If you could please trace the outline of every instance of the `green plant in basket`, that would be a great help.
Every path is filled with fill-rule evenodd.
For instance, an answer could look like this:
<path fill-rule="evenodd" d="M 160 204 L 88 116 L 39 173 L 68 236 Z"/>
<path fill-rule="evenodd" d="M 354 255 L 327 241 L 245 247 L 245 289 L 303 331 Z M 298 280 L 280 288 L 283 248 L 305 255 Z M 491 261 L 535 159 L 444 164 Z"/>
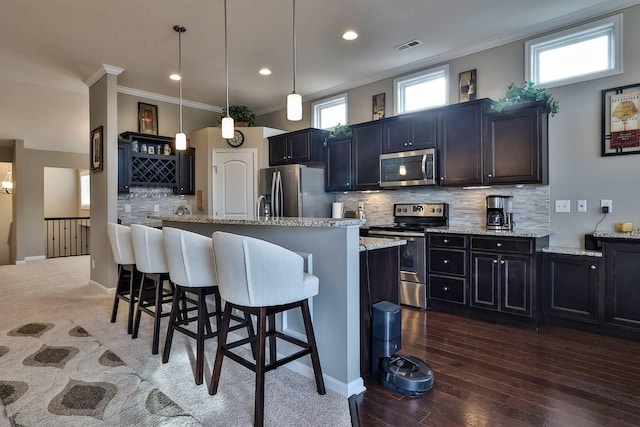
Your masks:
<path fill-rule="evenodd" d="M 508 88 L 504 98 L 501 98 L 497 101 L 491 99 L 491 108 L 499 113 L 506 107 L 531 102 L 542 101 L 546 102 L 548 112 L 551 116 L 555 116 L 559 110 L 558 102 L 548 93 L 546 88 L 542 88 L 534 87 L 536 83 L 524 81 L 522 84 L 518 85 L 511 83 Z"/>
<path fill-rule="evenodd" d="M 256 116 L 249 107 L 242 105 L 233 105 L 229 107 L 229 116 L 234 119 L 235 122 L 246 122 L 248 126 L 255 126 Z M 226 117 L 226 109 L 224 109 L 219 119 L 219 125 L 221 122 L 223 117 Z"/>

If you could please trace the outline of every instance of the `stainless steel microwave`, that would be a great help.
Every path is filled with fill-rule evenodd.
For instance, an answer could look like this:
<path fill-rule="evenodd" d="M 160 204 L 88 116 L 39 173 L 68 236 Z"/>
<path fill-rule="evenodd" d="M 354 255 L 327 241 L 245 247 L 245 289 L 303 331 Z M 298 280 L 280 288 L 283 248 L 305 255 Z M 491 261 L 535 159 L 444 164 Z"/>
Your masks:
<path fill-rule="evenodd" d="M 380 155 L 380 187 L 400 187 L 430 185 L 437 185 L 437 152 L 435 148 L 428 149 L 384 154 Z"/>

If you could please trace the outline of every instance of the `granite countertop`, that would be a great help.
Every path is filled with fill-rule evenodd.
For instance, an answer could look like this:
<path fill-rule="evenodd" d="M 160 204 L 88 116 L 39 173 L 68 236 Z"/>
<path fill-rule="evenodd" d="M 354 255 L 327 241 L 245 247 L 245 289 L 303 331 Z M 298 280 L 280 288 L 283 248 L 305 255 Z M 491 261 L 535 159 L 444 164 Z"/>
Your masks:
<path fill-rule="evenodd" d="M 548 237 L 551 233 L 549 229 L 520 229 L 516 228 L 510 231 L 496 231 L 488 230 L 484 227 L 454 226 L 452 227 L 447 227 L 427 228 L 425 232 L 430 233 L 462 234 L 474 235 L 478 235 L 500 237 L 514 237 L 537 238 Z"/>
<path fill-rule="evenodd" d="M 386 238 L 370 237 L 360 237 L 360 252 L 371 250 L 400 246 L 408 244 L 406 240 Z"/>
<path fill-rule="evenodd" d="M 640 240 L 640 231 L 636 231 L 630 232 L 625 233 L 621 232 L 593 232 L 593 236 L 597 238 L 608 238 L 627 239 L 631 239 Z"/>
<path fill-rule="evenodd" d="M 365 223 L 365 220 L 349 218 L 339 218 L 341 219 L 327 218 L 297 217 L 271 217 L 268 219 L 232 219 L 216 218 L 212 216 L 204 215 L 154 215 L 148 215 L 148 218 L 157 220 L 178 222 L 191 223 L 217 224 L 240 225 L 273 226 L 300 227 L 348 227 L 355 226 L 359 227 Z"/>
<path fill-rule="evenodd" d="M 571 255 L 586 256 L 601 257 L 603 256 L 602 251 L 590 250 L 576 248 L 562 247 L 551 246 L 542 248 L 542 252 L 548 253 L 565 254 Z"/>

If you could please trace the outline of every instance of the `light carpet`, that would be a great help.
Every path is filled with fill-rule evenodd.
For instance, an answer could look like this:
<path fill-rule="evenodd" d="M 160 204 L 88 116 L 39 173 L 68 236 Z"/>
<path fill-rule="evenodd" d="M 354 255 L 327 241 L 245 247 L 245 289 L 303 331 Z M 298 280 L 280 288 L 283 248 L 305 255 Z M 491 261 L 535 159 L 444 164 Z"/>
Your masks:
<path fill-rule="evenodd" d="M 82 327 L 99 342 L 114 353 L 141 378 L 149 382 L 183 410 L 204 426 L 253 426 L 254 394 L 254 373 L 228 359 L 224 361 L 218 395 L 212 396 L 208 394 L 206 385 L 195 385 L 193 373 L 195 364 L 195 341 L 179 333 L 175 334 L 169 362 L 162 365 L 160 355 L 151 355 L 152 320 L 150 316 L 143 315 L 138 339 L 134 340 L 126 333 L 126 304 L 121 304 L 117 322 L 112 325 L 109 320 L 113 296 L 107 295 L 95 286 L 89 284 L 89 256 L 30 262 L 25 265 L 0 267 L 0 330 L 8 331 L 27 323 L 46 322 L 52 319 L 66 319 Z M 266 374 L 265 426 L 351 426 L 347 399 L 329 390 L 326 395 L 318 395 L 313 380 L 282 367 Z M 205 346 L 205 383 L 209 382 L 216 349 L 216 339 L 209 339 Z M 167 319 L 162 320 L 161 347 L 162 352 Z"/>

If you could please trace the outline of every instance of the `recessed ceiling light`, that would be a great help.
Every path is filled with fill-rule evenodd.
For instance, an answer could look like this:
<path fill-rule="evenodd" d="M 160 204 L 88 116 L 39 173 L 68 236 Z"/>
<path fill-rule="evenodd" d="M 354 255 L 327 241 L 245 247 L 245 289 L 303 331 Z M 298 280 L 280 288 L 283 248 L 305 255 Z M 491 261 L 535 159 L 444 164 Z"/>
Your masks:
<path fill-rule="evenodd" d="M 358 34 L 355 31 L 349 30 L 345 32 L 342 37 L 345 40 L 350 40 L 348 41 L 354 40 L 358 38 Z"/>
<path fill-rule="evenodd" d="M 181 80 L 181 78 L 179 74 L 175 73 L 174 73 L 169 76 L 169 78 L 172 80 L 177 81 Z"/>
<path fill-rule="evenodd" d="M 259 70 L 259 74 L 264 76 L 271 75 L 272 71 L 268 68 L 262 68 Z"/>

